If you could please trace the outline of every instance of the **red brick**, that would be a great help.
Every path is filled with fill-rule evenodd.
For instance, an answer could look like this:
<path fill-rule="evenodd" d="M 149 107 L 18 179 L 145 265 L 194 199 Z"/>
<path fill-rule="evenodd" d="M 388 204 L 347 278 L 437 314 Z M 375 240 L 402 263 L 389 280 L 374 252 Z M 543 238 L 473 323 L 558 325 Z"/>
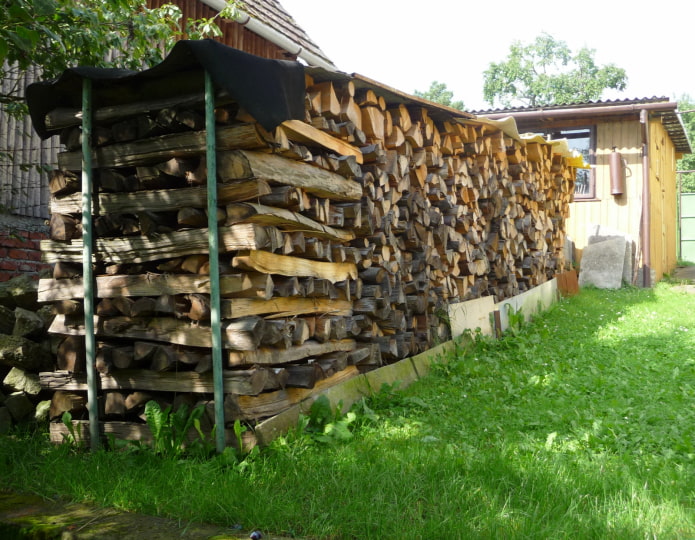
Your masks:
<path fill-rule="evenodd" d="M 0 245 L 10 248 L 24 248 L 28 247 L 28 243 L 29 241 L 23 238 L 22 239 L 15 237 L 5 237 L 0 239 Z"/>
<path fill-rule="evenodd" d="M 11 259 L 18 260 L 22 260 L 27 259 L 27 252 L 26 250 L 16 249 L 10 249 L 8 252 L 8 257 Z"/>
<path fill-rule="evenodd" d="M 8 260 L 0 260 L 0 270 L 7 270 L 16 272 L 17 270 L 18 265 L 16 261 Z"/>
<path fill-rule="evenodd" d="M 27 251 L 27 260 L 32 261 L 41 261 L 41 252 L 37 250 L 29 250 L 31 251 Z"/>
<path fill-rule="evenodd" d="M 16 276 L 16 274 L 14 274 L 7 272 L 0 271 L 0 282 L 5 282 Z"/>
<path fill-rule="evenodd" d="M 7 257 L 7 249 L 3 247 L 4 248 L 0 248 L 0 259 L 3 258 Z"/>
<path fill-rule="evenodd" d="M 30 233 L 29 234 L 29 238 L 33 240 L 43 240 L 48 238 L 48 236 L 46 233 L 36 232 L 32 232 Z"/>

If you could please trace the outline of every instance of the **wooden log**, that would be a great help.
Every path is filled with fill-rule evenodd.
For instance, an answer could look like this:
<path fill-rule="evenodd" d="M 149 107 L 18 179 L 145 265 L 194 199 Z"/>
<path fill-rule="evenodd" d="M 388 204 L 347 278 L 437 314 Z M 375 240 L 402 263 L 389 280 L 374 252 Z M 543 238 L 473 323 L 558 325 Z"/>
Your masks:
<path fill-rule="evenodd" d="M 345 300 L 334 300 L 327 298 L 276 297 L 266 300 L 249 298 L 231 299 L 221 300 L 221 318 L 228 319 L 234 317 L 243 317 L 255 315 L 265 315 L 269 318 L 280 318 L 291 317 L 309 314 L 319 314 L 328 313 L 341 316 L 350 316 L 352 312 L 352 302 Z"/>
<path fill-rule="evenodd" d="M 81 221 L 74 217 L 68 215 L 55 213 L 51 215 L 49 223 L 49 235 L 52 240 L 65 242 L 73 239 L 82 237 Z"/>
<path fill-rule="evenodd" d="M 83 337 L 79 336 L 66 336 L 58 346 L 56 363 L 58 369 L 78 373 L 86 371 L 86 362 L 85 341 Z"/>
<path fill-rule="evenodd" d="M 202 374 L 193 371 L 179 372 L 156 372 L 145 370 L 116 370 L 107 375 L 100 375 L 100 388 L 105 391 L 112 390 L 131 390 L 169 392 L 214 393 L 214 383 L 212 373 Z M 262 391 L 268 375 L 266 369 L 256 369 L 243 370 L 223 370 L 223 388 L 224 392 L 246 395 L 256 395 Z M 42 388 L 49 390 L 74 392 L 87 390 L 86 375 L 70 373 L 66 371 L 40 372 L 39 377 Z"/>
<path fill-rule="evenodd" d="M 242 150 L 218 153 L 218 176 L 221 180 L 244 179 L 255 177 L 268 181 L 299 188 L 317 196 L 339 201 L 359 201 L 362 196 L 362 188 L 356 181 L 346 179 L 339 175 L 302 162 L 296 162 L 276 155 Z"/>
<path fill-rule="evenodd" d="M 260 348 L 255 351 L 230 351 L 226 356 L 226 363 L 228 367 L 232 367 L 248 365 L 274 365 L 297 361 L 302 359 L 338 351 L 343 351 L 348 352 L 354 349 L 356 341 L 349 339 L 339 341 L 331 341 L 324 343 L 319 343 L 312 340 L 306 341 L 303 345 L 283 350 L 268 348 Z"/>
<path fill-rule="evenodd" d="M 197 347 L 212 347 L 210 327 L 166 317 L 159 317 L 140 319 L 124 317 L 101 318 L 95 316 L 95 327 L 97 336 L 104 338 L 127 338 L 141 340 L 159 341 Z M 249 351 L 258 348 L 263 331 L 263 320 L 257 317 L 248 317 L 223 324 L 222 332 L 222 344 L 225 349 Z M 55 333 L 75 336 L 84 335 L 84 325 L 79 321 L 70 321 L 63 315 L 57 315 L 49 329 L 49 333 Z"/>
<path fill-rule="evenodd" d="M 280 126 L 290 140 L 311 147 L 319 147 L 336 153 L 343 156 L 347 156 L 352 155 L 362 164 L 362 155 L 359 149 L 340 139 L 332 136 L 306 123 L 299 120 L 286 120 Z"/>
<path fill-rule="evenodd" d="M 319 223 L 300 214 L 281 208 L 276 208 L 259 204 L 249 203 L 234 203 L 226 206 L 226 225 L 233 225 L 239 223 L 254 223 L 266 226 L 275 226 L 284 231 L 302 231 L 305 235 L 344 242 L 352 240 L 356 236 L 352 232 L 333 228 Z"/>
<path fill-rule="evenodd" d="M 52 171 L 49 183 L 49 190 L 52 196 L 57 197 L 74 193 L 80 190 L 80 178 L 73 172 L 66 170 L 57 169 Z"/>
<path fill-rule="evenodd" d="M 209 248 L 207 229 L 195 229 L 159 235 L 152 239 L 146 237 L 97 239 L 95 253 L 96 259 L 115 263 L 137 263 L 206 252 Z M 239 224 L 228 227 L 219 227 L 219 243 L 221 252 L 226 252 L 245 249 L 276 249 L 282 244 L 282 237 L 277 229 L 250 224 Z M 42 240 L 41 245 L 43 260 L 49 263 L 60 261 L 77 262 L 82 258 L 83 245 L 81 240 L 76 240 L 69 244 L 63 244 L 48 240 Z"/>
<path fill-rule="evenodd" d="M 51 402 L 49 412 L 50 419 L 58 418 L 62 416 L 63 413 L 68 412 L 74 415 L 80 412 L 84 412 L 86 409 L 87 400 L 86 395 L 60 390 L 54 392 L 51 398 Z"/>
<path fill-rule="evenodd" d="M 102 276 L 97 277 L 96 297 L 101 298 L 109 298 L 139 296 L 155 296 L 200 293 L 210 294 L 210 283 L 209 276 L 201 275 L 161 274 L 150 274 L 144 275 L 124 275 Z M 83 298 L 84 294 L 82 278 L 68 280 L 40 279 L 38 285 L 38 302 L 53 302 L 75 298 Z M 256 285 L 248 275 L 241 274 L 220 275 L 220 289 L 222 297 L 245 291 L 253 290 L 255 296 L 258 289 L 262 290 L 261 296 L 267 296 L 267 276 L 262 277 L 263 283 Z"/>
<path fill-rule="evenodd" d="M 165 157 L 190 157 L 204 154 L 206 146 L 206 136 L 205 131 L 174 133 L 134 142 L 114 144 L 96 149 L 93 156 L 93 166 L 98 168 L 115 167 L 124 167 L 155 163 L 160 161 Z M 218 150 L 237 148 L 250 149 L 255 149 L 267 147 L 273 142 L 272 136 L 266 132 L 259 124 L 236 124 L 217 128 L 216 133 L 216 144 Z M 61 169 L 73 171 L 80 170 L 82 159 L 81 151 L 74 152 L 63 152 L 58 155 L 58 164 Z"/>
<path fill-rule="evenodd" d="M 315 277 L 328 280 L 332 283 L 349 279 L 354 279 L 358 277 L 356 265 L 349 263 L 332 263 L 312 261 L 295 257 L 283 256 L 263 251 L 254 250 L 250 251 L 243 251 L 232 259 L 232 267 L 241 268 L 269 274 L 277 274 L 286 276 Z"/>

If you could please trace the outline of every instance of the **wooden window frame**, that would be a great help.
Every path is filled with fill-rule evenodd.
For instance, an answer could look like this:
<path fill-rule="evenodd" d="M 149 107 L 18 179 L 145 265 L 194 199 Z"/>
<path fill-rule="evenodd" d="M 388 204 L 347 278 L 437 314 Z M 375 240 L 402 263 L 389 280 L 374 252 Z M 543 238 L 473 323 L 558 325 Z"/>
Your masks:
<path fill-rule="evenodd" d="M 574 201 L 588 201 L 597 200 L 596 191 L 596 171 L 595 167 L 596 161 L 596 149 L 597 141 L 595 125 L 582 125 L 580 126 L 574 126 L 558 127 L 547 130 L 546 135 L 553 139 L 566 138 L 571 148 L 571 139 L 562 134 L 569 131 L 588 131 L 589 135 L 589 154 L 584 159 L 592 166 L 588 171 L 588 181 L 589 185 L 586 193 L 577 193 L 575 184 Z"/>

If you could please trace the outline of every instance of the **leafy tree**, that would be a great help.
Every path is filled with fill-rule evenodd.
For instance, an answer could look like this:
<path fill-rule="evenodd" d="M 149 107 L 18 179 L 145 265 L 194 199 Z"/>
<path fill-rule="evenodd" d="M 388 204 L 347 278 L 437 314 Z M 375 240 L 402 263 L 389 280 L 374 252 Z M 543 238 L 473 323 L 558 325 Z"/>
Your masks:
<path fill-rule="evenodd" d="M 680 111 L 693 111 L 682 114 L 681 117 L 686 133 L 692 145 L 695 145 L 695 99 L 688 95 L 683 95 L 678 101 Z M 682 192 L 695 192 L 695 173 L 684 173 L 680 175 L 681 185 Z M 695 170 L 695 154 L 688 154 L 677 162 L 677 170 L 682 171 L 691 170 Z"/>
<path fill-rule="evenodd" d="M 625 90 L 627 80 L 625 70 L 612 64 L 597 66 L 594 59 L 595 50 L 584 47 L 575 54 L 569 48 L 565 42 L 557 40 L 547 33 L 541 33 L 530 46 L 517 41 L 511 45 L 508 58 L 504 61 L 497 63 L 492 62 L 484 73 L 484 99 L 493 107 L 497 99 L 505 107 L 520 105 L 534 107 L 553 104 L 588 101 L 599 99 L 605 89 Z"/>
<path fill-rule="evenodd" d="M 464 109 L 464 102 L 459 100 L 455 101 L 452 101 L 453 97 L 453 92 L 447 89 L 446 83 L 441 83 L 435 80 L 431 84 L 429 90 L 422 92 L 416 90 L 413 95 L 427 99 L 433 102 L 437 103 L 457 109 L 462 110 Z"/>
<path fill-rule="evenodd" d="M 213 18 L 182 21 L 181 9 L 170 4 L 156 9 L 147 9 L 146 0 L 11 0 L 0 2 L 0 74 L 5 81 L 9 75 L 23 72 L 33 65 L 40 67 L 44 78 L 54 77 L 68 67 L 79 65 L 106 66 L 141 69 L 159 62 L 177 39 L 185 36 L 194 39 L 217 36 L 221 33 L 215 22 L 216 17 L 231 16 L 236 8 L 236 1 L 230 2 L 225 10 Z M 26 112 L 19 88 L 16 86 L 0 92 L 0 102 L 8 111 L 20 114 Z"/>

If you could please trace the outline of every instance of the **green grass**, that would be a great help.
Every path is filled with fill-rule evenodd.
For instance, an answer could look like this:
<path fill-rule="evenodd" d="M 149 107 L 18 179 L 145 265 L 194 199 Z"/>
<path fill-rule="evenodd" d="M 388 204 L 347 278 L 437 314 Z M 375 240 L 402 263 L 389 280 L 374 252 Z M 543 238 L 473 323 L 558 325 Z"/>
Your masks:
<path fill-rule="evenodd" d="M 407 389 L 387 388 L 361 407 L 349 440 L 323 445 L 303 432 L 280 440 L 240 466 L 219 458 L 207 461 L 163 459 L 141 452 L 86 454 L 48 446 L 42 437 L 17 436 L 0 439 L 0 481 L 4 485 L 53 497 L 59 496 L 142 512 L 307 537 L 344 539 L 387 538 L 616 538 L 695 538 L 695 297 L 660 283 L 655 289 L 589 290 L 561 303 L 516 334 L 497 341 L 480 340 Z"/>

